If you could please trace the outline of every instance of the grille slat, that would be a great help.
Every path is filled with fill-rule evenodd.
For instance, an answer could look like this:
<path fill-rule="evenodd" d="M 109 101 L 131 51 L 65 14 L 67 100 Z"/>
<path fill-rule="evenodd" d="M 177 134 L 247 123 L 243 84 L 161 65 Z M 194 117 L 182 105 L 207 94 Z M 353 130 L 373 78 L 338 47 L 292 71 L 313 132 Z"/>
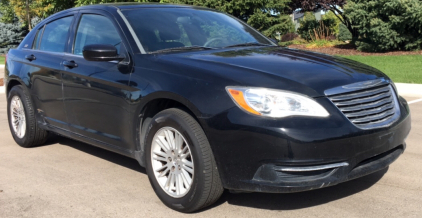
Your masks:
<path fill-rule="evenodd" d="M 378 114 L 372 116 L 368 116 L 363 118 L 352 119 L 352 122 L 356 124 L 363 123 L 368 123 L 368 122 L 380 120 L 390 116 L 394 114 L 395 113 L 394 110 L 391 110 Z"/>
<path fill-rule="evenodd" d="M 378 89 L 374 89 L 374 90 L 356 93 L 340 95 L 341 96 L 334 96 L 330 98 L 333 101 L 339 101 L 352 100 L 352 99 L 364 97 L 370 95 L 374 95 L 379 94 L 383 92 L 387 92 L 389 91 L 389 87 L 387 86 L 388 87 L 383 87 Z"/>
<path fill-rule="evenodd" d="M 391 98 L 387 98 L 389 99 L 384 99 L 379 101 L 373 102 L 367 104 L 363 104 L 355 106 L 347 107 L 340 108 L 342 112 L 351 112 L 355 111 L 366 110 L 375 108 L 383 106 L 383 105 L 391 103 L 393 99 Z"/>
<path fill-rule="evenodd" d="M 376 101 L 383 100 L 381 99 L 389 98 L 391 95 L 391 93 L 387 92 L 386 93 L 382 93 L 377 95 L 368 97 L 366 96 L 363 98 L 356 99 L 347 101 L 343 101 L 339 103 L 334 101 L 335 105 L 339 107 L 346 106 L 357 105 L 366 103 L 370 103 Z"/>
<path fill-rule="evenodd" d="M 333 93 L 331 90 L 330 95 L 327 96 L 340 111 L 355 125 L 364 129 L 370 129 L 389 125 L 398 119 L 399 110 L 397 105 L 397 101 L 392 88 L 389 84 L 381 85 L 382 86 L 364 88 L 366 87 L 361 87 L 348 92 L 345 90 L 340 93 Z"/>

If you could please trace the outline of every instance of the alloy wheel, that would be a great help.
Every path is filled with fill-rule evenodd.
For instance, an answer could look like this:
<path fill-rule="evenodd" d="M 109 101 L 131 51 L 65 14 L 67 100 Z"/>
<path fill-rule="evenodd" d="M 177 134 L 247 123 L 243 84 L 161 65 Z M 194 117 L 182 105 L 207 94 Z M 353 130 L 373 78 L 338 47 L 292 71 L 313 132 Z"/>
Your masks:
<path fill-rule="evenodd" d="M 152 167 L 156 180 L 164 191 L 170 196 L 176 198 L 180 198 L 186 195 L 189 191 L 193 182 L 194 172 L 194 165 L 193 160 L 189 146 L 182 134 L 175 129 L 170 127 L 164 127 L 157 131 L 153 138 L 151 150 L 151 161 Z"/>

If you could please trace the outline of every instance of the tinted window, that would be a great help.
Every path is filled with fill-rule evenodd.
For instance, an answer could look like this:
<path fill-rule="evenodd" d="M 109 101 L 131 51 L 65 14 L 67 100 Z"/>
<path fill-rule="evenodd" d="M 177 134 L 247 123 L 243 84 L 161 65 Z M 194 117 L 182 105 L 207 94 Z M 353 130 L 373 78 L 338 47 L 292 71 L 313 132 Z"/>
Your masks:
<path fill-rule="evenodd" d="M 122 41 L 118 32 L 111 21 L 106 17 L 99 15 L 95 15 L 89 14 L 87 15 L 83 15 L 81 19 L 79 24 L 75 41 L 74 54 L 78 55 L 82 55 L 83 48 L 85 45 L 96 44 L 107 44 L 114 45 L 119 52 Z"/>
<path fill-rule="evenodd" d="M 37 49 L 39 48 L 39 44 L 44 28 L 42 28 L 37 31 L 37 35 L 36 36 L 32 47 L 33 49 Z"/>
<path fill-rule="evenodd" d="M 72 15 L 71 17 L 67 17 L 56 20 L 46 25 L 44 32 L 42 35 L 41 43 L 40 46 L 40 50 L 55 52 L 64 52 L 65 47 L 67 39 L 69 28 L 71 24 L 73 17 Z"/>
<path fill-rule="evenodd" d="M 147 9 L 124 10 L 123 13 L 129 21 L 145 50 L 150 52 L 174 47 L 203 46 L 216 48 L 245 43 L 257 43 L 270 44 L 270 41 L 253 29 L 236 19 L 223 13 L 207 10 L 202 10 L 186 8 L 170 9 L 172 8 L 149 8 Z"/>

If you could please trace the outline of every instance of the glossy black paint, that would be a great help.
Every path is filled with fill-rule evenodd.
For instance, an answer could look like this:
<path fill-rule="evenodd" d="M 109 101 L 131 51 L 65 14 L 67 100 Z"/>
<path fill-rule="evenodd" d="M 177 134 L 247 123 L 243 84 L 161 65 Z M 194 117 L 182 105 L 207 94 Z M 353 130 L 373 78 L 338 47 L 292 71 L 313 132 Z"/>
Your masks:
<path fill-rule="evenodd" d="M 140 132 L 142 122 L 167 107 L 180 107 L 191 113 L 204 129 L 214 153 L 224 187 L 229 189 L 249 191 L 286 192 L 310 189 L 336 183 L 354 178 L 348 174 L 364 160 L 400 147 L 404 149 L 406 138 L 410 130 L 410 116 L 406 101 L 400 98 L 400 119 L 390 127 L 371 130 L 362 130 L 353 125 L 324 95 L 325 90 L 357 82 L 382 78 L 388 80 L 387 76 L 375 69 L 343 58 L 273 46 L 261 47 L 240 47 L 210 50 L 153 54 L 143 54 L 118 11 L 137 8 L 162 7 L 174 8 L 187 6 L 140 4 L 100 5 L 76 8 L 61 12 L 48 18 L 38 25 L 24 40 L 18 48 L 9 52 L 5 73 L 7 91 L 14 85 L 21 84 L 27 88 L 38 111 L 37 118 L 43 128 L 97 146 L 135 158 L 144 166 L 144 147 Z M 225 86 L 240 86 L 263 87 L 297 92 L 312 97 L 330 113 L 328 118 L 290 117 L 279 119 L 257 117 L 246 113 L 236 106 L 225 90 Z M 82 14 L 98 14 L 110 18 L 123 40 L 125 60 L 108 62 L 89 61 L 80 56 L 72 54 L 77 26 Z M 329 179 L 308 183 L 275 182 L 269 179 L 263 181 L 260 169 L 268 165 L 297 166 L 309 166 L 346 161 L 350 165 Z M 70 30 L 66 47 L 63 53 L 44 52 L 30 49 L 35 37 L 36 31 L 44 25 L 62 16 L 73 16 L 74 20 Z"/>

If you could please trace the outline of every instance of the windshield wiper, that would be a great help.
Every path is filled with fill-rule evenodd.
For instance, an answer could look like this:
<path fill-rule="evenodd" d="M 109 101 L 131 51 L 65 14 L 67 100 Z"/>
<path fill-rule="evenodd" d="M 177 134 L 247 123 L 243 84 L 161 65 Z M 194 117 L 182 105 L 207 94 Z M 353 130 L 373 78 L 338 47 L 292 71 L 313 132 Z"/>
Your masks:
<path fill-rule="evenodd" d="M 249 43 L 244 43 L 232 45 L 224 47 L 224 48 L 237 47 L 255 46 L 272 46 L 271 44 L 267 44 L 256 42 L 247 42 Z"/>
<path fill-rule="evenodd" d="M 213 49 L 213 48 L 201 46 L 189 46 L 187 47 L 178 47 L 163 49 L 151 52 L 149 52 L 150 54 L 155 53 L 162 53 L 176 51 L 183 51 L 200 50 L 206 50 Z"/>

